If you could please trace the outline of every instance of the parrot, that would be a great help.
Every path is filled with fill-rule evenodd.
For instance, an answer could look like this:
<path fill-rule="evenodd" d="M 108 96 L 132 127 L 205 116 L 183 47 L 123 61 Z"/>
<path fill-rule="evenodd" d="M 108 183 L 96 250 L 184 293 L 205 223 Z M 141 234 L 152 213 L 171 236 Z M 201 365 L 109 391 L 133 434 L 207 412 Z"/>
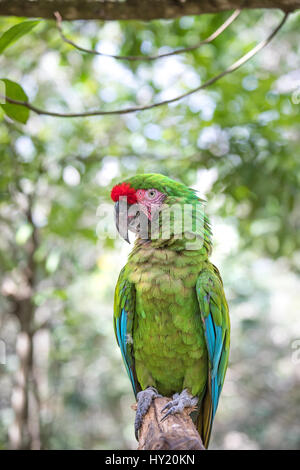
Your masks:
<path fill-rule="evenodd" d="M 144 417 L 154 399 L 163 396 L 171 399 L 162 410 L 163 420 L 176 413 L 180 413 L 186 408 L 191 408 L 191 415 L 205 448 L 208 448 L 212 427 L 224 381 L 228 363 L 230 340 L 230 326 L 229 311 L 220 274 L 217 268 L 209 260 L 212 249 L 212 233 L 208 216 L 204 210 L 205 201 L 197 196 L 197 191 L 164 175 L 152 173 L 134 175 L 115 185 L 110 192 L 114 203 L 116 228 L 122 237 L 129 242 L 128 230 L 135 234 L 135 242 L 126 264 L 121 271 L 115 288 L 113 321 L 116 338 L 137 402 L 135 422 L 135 433 L 137 440 Z"/>

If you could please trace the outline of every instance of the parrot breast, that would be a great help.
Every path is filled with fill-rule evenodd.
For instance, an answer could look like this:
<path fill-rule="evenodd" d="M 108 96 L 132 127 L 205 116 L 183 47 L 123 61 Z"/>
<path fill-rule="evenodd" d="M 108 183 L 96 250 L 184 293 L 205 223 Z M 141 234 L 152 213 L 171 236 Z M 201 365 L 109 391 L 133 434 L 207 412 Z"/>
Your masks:
<path fill-rule="evenodd" d="M 208 263 L 201 254 L 193 256 L 184 252 L 173 251 L 169 248 L 154 248 L 150 245 L 142 245 L 130 255 L 128 266 L 130 282 L 135 283 L 136 293 L 136 313 L 134 321 L 133 334 L 134 355 L 137 377 L 142 389 L 153 385 L 161 394 L 169 396 L 186 388 L 193 395 L 199 395 L 204 391 L 207 380 L 207 352 L 195 287 L 199 273 Z"/>

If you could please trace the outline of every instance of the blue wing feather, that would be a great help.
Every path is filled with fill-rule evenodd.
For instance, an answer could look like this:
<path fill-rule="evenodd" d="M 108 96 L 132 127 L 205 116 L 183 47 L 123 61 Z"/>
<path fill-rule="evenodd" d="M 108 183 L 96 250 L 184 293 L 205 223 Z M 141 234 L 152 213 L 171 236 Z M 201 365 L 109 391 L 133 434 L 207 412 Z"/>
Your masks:
<path fill-rule="evenodd" d="M 213 357 L 214 353 L 215 343 L 215 339 L 214 328 L 211 315 L 210 313 L 207 318 L 205 320 L 205 328 L 207 343 L 209 355 L 211 357 Z"/>
<path fill-rule="evenodd" d="M 222 351 L 223 344 L 222 337 L 222 328 L 214 324 L 213 319 L 211 313 L 204 320 L 205 324 L 205 328 L 207 345 L 211 364 L 211 381 L 213 408 L 213 419 L 216 412 L 217 407 L 221 390 L 219 390 L 217 373 L 218 369 L 220 356 Z"/>
<path fill-rule="evenodd" d="M 229 320 L 228 309 L 224 293 L 220 276 L 215 266 L 213 270 L 205 270 L 200 273 L 196 287 L 197 294 L 203 326 L 207 348 L 209 364 L 207 389 L 206 394 L 203 400 L 203 408 L 199 416 L 199 424 L 204 444 L 207 448 L 209 441 L 210 435 L 213 422 L 217 409 L 227 367 L 229 348 Z"/>
<path fill-rule="evenodd" d="M 135 310 L 135 289 L 133 285 L 127 281 L 125 277 L 124 268 L 120 274 L 116 288 L 115 294 L 114 317 L 114 324 L 117 341 L 120 348 L 123 360 L 135 394 L 136 396 L 139 386 L 135 374 L 134 361 L 132 343 L 132 333 L 133 321 Z"/>
<path fill-rule="evenodd" d="M 213 364 L 212 377 L 213 379 L 216 375 L 218 371 L 219 362 L 223 347 L 223 332 L 222 327 L 218 326 L 215 326 L 216 335 L 215 338 L 215 345 L 213 357 Z"/>

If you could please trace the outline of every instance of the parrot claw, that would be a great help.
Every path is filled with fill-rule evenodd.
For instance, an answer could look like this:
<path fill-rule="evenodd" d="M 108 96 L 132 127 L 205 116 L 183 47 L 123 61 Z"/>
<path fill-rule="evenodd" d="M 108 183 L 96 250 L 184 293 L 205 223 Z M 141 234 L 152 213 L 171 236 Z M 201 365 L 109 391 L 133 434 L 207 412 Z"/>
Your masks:
<path fill-rule="evenodd" d="M 161 412 L 162 413 L 166 410 L 168 410 L 165 414 L 161 419 L 161 423 L 162 422 L 169 416 L 177 413 L 181 413 L 185 408 L 194 408 L 198 401 L 198 397 L 194 397 L 190 395 L 187 389 L 185 389 L 179 394 L 177 393 L 173 395 L 173 400 L 172 400 L 165 405 Z"/>
<path fill-rule="evenodd" d="M 162 397 L 162 395 L 158 394 L 157 390 L 153 387 L 148 387 L 148 388 L 142 391 L 137 394 L 137 408 L 134 428 L 135 426 L 135 436 L 138 441 L 138 433 L 142 423 L 144 417 L 148 411 L 153 399 L 160 397 Z"/>
<path fill-rule="evenodd" d="M 161 409 L 161 413 L 170 408 L 171 407 L 171 403 L 173 402 L 169 402 Z"/>
<path fill-rule="evenodd" d="M 161 413 L 166 410 L 167 410 L 172 407 L 175 403 L 175 400 L 177 405 L 178 402 L 177 397 L 174 396 L 177 395 L 179 394 L 174 394 L 176 395 L 173 395 L 173 400 L 172 400 L 165 405 L 161 410 Z"/>
<path fill-rule="evenodd" d="M 173 407 L 161 418 L 160 422 L 162 422 L 166 420 L 168 416 L 175 413 L 175 407 Z"/>

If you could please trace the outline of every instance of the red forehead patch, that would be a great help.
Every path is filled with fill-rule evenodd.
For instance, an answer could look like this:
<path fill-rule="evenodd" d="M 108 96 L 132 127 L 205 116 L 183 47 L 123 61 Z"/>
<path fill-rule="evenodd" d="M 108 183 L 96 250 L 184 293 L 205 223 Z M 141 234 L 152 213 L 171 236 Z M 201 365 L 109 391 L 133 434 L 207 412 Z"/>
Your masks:
<path fill-rule="evenodd" d="M 129 183 L 122 183 L 113 187 L 111 193 L 111 197 L 114 202 L 117 202 L 121 196 L 125 197 L 126 195 L 127 199 L 128 204 L 135 204 L 137 201 L 136 193 L 135 189 L 131 187 Z"/>

